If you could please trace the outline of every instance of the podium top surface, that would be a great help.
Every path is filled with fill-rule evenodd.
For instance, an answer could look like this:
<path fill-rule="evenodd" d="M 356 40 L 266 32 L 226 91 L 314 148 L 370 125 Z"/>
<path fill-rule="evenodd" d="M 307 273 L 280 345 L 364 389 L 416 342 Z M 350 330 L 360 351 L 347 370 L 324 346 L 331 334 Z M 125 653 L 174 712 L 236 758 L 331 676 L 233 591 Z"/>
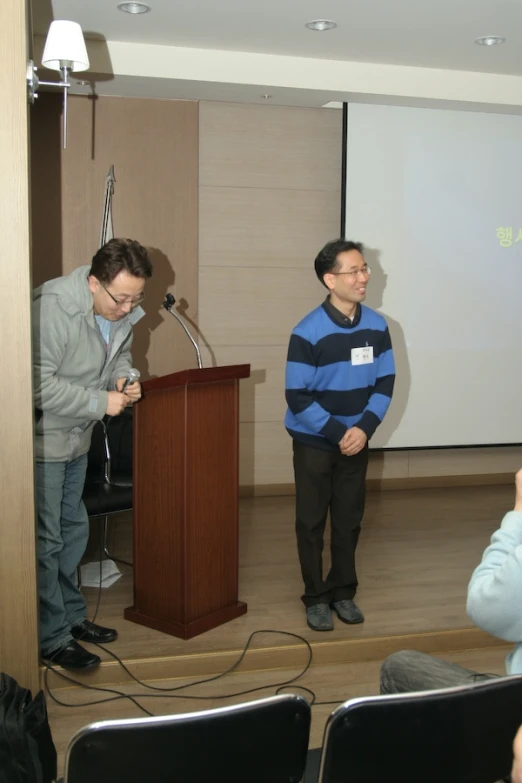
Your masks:
<path fill-rule="evenodd" d="M 161 391 L 175 387 L 207 383 L 217 383 L 234 380 L 239 380 L 250 376 L 250 364 L 244 364 L 242 365 L 234 365 L 203 368 L 188 369 L 157 378 L 154 378 L 143 382 L 142 387 L 145 392 Z"/>

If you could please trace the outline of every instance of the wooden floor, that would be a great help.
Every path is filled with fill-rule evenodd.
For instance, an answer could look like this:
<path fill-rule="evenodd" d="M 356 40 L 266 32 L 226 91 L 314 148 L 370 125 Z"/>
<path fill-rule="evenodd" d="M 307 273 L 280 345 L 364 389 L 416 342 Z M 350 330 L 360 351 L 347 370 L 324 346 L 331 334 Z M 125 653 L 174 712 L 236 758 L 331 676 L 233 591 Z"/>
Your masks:
<path fill-rule="evenodd" d="M 97 621 L 118 628 L 119 640 L 107 647 L 124 660 L 139 679 L 162 681 L 170 688 L 186 680 L 172 681 L 172 670 L 191 681 L 207 674 L 222 671 L 236 659 L 253 630 L 292 631 L 313 643 L 314 664 L 299 683 L 315 690 L 318 701 L 339 700 L 378 692 L 378 672 L 383 658 L 392 650 L 410 647 L 436 653 L 477 670 L 502 673 L 507 649 L 491 637 L 471 627 L 465 613 L 465 594 L 470 575 L 504 513 L 512 507 L 513 493 L 511 486 L 370 492 L 358 552 L 359 587 L 358 600 L 366 616 L 366 623 L 352 628 L 337 621 L 333 633 L 317 634 L 306 627 L 304 610 L 299 598 L 302 590 L 293 530 L 293 497 L 243 499 L 240 505 L 240 598 L 248 602 L 248 613 L 243 617 L 186 642 L 123 620 L 123 609 L 132 603 L 132 569 L 123 567 L 124 576 L 113 586 L 103 591 Z M 304 643 L 277 635 L 260 636 L 238 672 L 189 692 L 209 697 L 286 680 L 297 673 L 308 658 Z M 127 700 L 98 705 L 60 707 L 48 698 L 51 726 L 61 757 L 70 737 L 80 727 L 95 720 L 114 717 L 134 717 L 141 713 Z M 271 688 L 245 697 L 197 701 L 164 697 L 157 699 L 143 698 L 143 704 L 154 714 L 190 711 L 251 698 L 260 698 L 275 691 Z M 76 678 L 87 685 L 120 684 L 113 687 L 128 693 L 145 693 L 144 689 L 130 682 L 116 662 L 104 664 L 105 669 Z M 76 705 L 106 697 L 104 693 L 75 688 L 59 678 L 51 676 L 52 693 L 62 701 Z M 117 555 L 130 557 L 131 521 L 124 517 L 112 525 L 111 542 Z M 313 708 L 312 745 L 319 745 L 326 718 L 334 705 Z M 99 591 L 86 588 L 90 611 L 94 610 Z M 102 652 L 103 661 L 111 660 L 106 652 Z"/>
<path fill-rule="evenodd" d="M 512 489 L 506 486 L 375 492 L 369 493 L 366 516 L 358 550 L 359 589 L 358 600 L 366 616 L 365 624 L 347 627 L 336 619 L 334 632 L 320 634 L 307 628 L 304 609 L 299 597 L 302 589 L 293 530 L 293 497 L 243 499 L 240 505 L 240 598 L 248 602 L 248 614 L 187 642 L 124 620 L 123 609 L 132 603 L 132 568 L 123 567 L 124 576 L 110 588 L 102 590 L 97 622 L 118 628 L 119 638 L 109 649 L 125 662 L 134 675 L 144 680 L 202 676 L 220 672 L 232 665 L 254 631 L 269 630 L 271 634 L 258 634 L 241 666 L 241 671 L 298 665 L 307 658 L 305 643 L 280 632 L 301 635 L 313 644 L 315 665 L 382 659 L 393 650 L 410 647 L 434 653 L 499 645 L 499 641 L 472 627 L 465 613 L 466 587 L 472 572 L 501 517 L 512 503 Z M 95 671 L 77 677 L 86 683 L 97 684 L 130 681 L 127 673 L 107 652 L 101 651 L 102 665 Z M 131 559 L 131 521 L 127 516 L 111 526 L 111 545 L 117 554 Z M 97 588 L 85 589 L 91 618 L 99 597 Z M 68 686 L 64 680 L 51 674 L 52 687 Z"/>
<path fill-rule="evenodd" d="M 240 599 L 249 603 L 246 615 L 191 640 L 185 641 L 123 620 L 123 609 L 132 604 L 132 569 L 122 565 L 123 577 L 111 587 L 103 590 L 97 621 L 118 628 L 119 640 L 110 648 L 125 660 L 167 656 L 180 656 L 241 649 L 253 631 L 264 629 L 294 632 L 314 641 L 355 640 L 467 628 L 472 626 L 465 613 L 465 596 L 469 578 L 505 511 L 512 507 L 513 491 L 509 486 L 370 492 L 357 557 L 360 586 L 357 599 L 366 616 L 366 622 L 358 626 L 347 626 L 337 621 L 334 633 L 318 634 L 308 629 L 300 596 L 302 588 L 294 534 L 293 497 L 244 499 L 240 501 Z M 130 519 L 122 518 L 111 526 L 111 543 L 114 553 L 132 559 Z M 258 646 L 293 644 L 292 640 L 266 638 L 255 641 Z M 97 588 L 85 589 L 90 612 L 94 611 L 98 595 Z"/>

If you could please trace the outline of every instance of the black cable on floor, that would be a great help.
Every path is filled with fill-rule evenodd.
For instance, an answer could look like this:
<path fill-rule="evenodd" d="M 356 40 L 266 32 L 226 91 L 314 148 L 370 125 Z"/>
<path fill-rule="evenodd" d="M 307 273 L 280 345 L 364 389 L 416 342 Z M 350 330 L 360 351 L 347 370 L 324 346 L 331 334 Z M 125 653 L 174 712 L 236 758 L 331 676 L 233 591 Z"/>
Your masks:
<path fill-rule="evenodd" d="M 206 701 L 226 699 L 245 695 L 259 691 L 274 688 L 277 693 L 293 684 L 304 675 L 312 663 L 313 653 L 310 643 L 303 637 L 291 632 L 271 630 L 259 630 L 252 633 L 239 657 L 228 669 L 217 675 L 170 688 L 150 685 L 142 681 L 133 674 L 116 654 L 101 645 L 97 645 L 117 661 L 131 679 L 148 690 L 158 691 L 158 693 L 142 694 L 127 694 L 115 689 L 90 685 L 75 679 L 55 668 L 49 663 L 46 669 L 44 678 L 46 690 L 50 698 L 62 707 L 81 707 L 126 698 L 130 700 L 148 716 L 153 714 L 135 700 L 139 698 L 164 698 L 169 695 L 173 698 Z M 261 634 L 277 634 L 291 637 L 304 643 L 308 651 L 308 659 L 303 669 L 295 676 L 287 680 L 229 693 L 209 696 L 205 695 L 177 694 L 178 691 L 217 680 L 233 672 L 239 665 L 244 658 L 255 636 Z M 56 697 L 49 687 L 48 678 L 49 669 L 70 683 L 86 689 L 115 694 L 109 698 L 74 704 L 67 704 Z M 314 692 L 302 686 L 296 686 L 311 695 L 313 704 L 315 700 Z"/>

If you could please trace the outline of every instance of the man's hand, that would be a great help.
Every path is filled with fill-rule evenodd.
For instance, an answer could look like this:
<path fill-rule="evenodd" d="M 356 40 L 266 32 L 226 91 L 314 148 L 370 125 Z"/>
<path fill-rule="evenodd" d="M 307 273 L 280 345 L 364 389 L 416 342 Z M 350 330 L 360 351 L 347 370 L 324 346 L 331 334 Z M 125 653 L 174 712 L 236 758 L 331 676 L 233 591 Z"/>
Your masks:
<path fill-rule="evenodd" d="M 130 404 L 136 402 L 140 399 L 142 395 L 141 390 L 141 386 L 139 382 L 135 381 L 127 386 L 125 393 L 125 396 L 128 397 L 127 404 Z M 115 384 L 117 390 L 120 391 L 128 378 L 123 377 L 118 379 Z"/>
<path fill-rule="evenodd" d="M 342 453 L 347 456 L 352 456 L 360 452 L 365 446 L 368 440 L 366 435 L 363 430 L 355 426 L 349 429 L 348 429 L 338 445 Z"/>
<path fill-rule="evenodd" d="M 124 394 L 118 391 L 110 391 L 108 394 L 108 401 L 106 410 L 106 414 L 110 416 L 115 416 L 120 415 L 125 408 L 130 404 L 129 398 Z"/>
<path fill-rule="evenodd" d="M 514 510 L 522 512 L 522 467 L 516 474 L 515 478 L 516 494 Z"/>

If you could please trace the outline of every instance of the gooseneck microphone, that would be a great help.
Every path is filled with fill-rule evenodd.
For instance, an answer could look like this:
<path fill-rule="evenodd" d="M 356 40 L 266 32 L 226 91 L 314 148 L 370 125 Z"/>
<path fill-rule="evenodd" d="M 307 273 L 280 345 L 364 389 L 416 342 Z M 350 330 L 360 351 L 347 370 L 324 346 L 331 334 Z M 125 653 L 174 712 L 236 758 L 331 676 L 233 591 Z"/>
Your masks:
<path fill-rule="evenodd" d="M 197 357 L 198 368 L 201 369 L 203 368 L 200 351 L 198 346 L 182 318 L 172 309 L 176 301 L 174 296 L 170 293 L 167 292 L 163 306 L 181 325 L 195 349 Z"/>
<path fill-rule="evenodd" d="M 140 371 L 134 368 L 130 368 L 128 372 L 123 386 L 121 392 L 125 393 L 128 386 L 133 383 L 139 380 L 140 376 Z"/>

